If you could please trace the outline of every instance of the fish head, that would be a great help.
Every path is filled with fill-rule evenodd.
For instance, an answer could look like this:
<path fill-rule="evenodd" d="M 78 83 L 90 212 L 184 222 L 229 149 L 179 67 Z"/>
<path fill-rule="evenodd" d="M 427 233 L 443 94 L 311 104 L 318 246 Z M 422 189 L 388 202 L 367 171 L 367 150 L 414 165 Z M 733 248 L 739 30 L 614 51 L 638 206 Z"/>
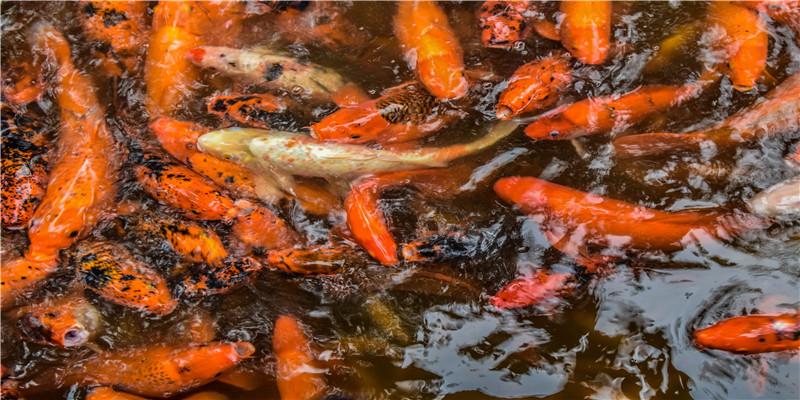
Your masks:
<path fill-rule="evenodd" d="M 83 299 L 75 300 L 68 299 L 65 301 L 61 301 L 49 306 L 36 306 L 28 308 L 23 312 L 17 322 L 19 330 L 27 339 L 37 343 L 48 344 L 64 348 L 83 345 L 97 333 L 101 323 L 101 317 L 99 311 Z"/>
<path fill-rule="evenodd" d="M 535 140 L 564 140 L 571 139 L 575 136 L 576 128 L 572 122 L 560 115 L 556 114 L 551 117 L 543 117 L 535 121 L 525 128 L 525 134 Z"/>
<path fill-rule="evenodd" d="M 255 352 L 255 348 L 251 343 L 245 342 L 230 343 L 226 342 L 210 342 L 212 343 L 196 344 L 172 353 L 172 358 L 177 365 L 181 380 L 185 382 L 196 381 L 206 381 L 225 371 L 230 369 Z"/>
<path fill-rule="evenodd" d="M 362 143 L 370 140 L 374 140 L 376 135 L 387 128 L 388 122 L 376 111 L 366 107 L 356 106 L 341 109 L 337 111 L 310 127 L 311 136 L 319 140 L 352 143 Z"/>
<path fill-rule="evenodd" d="M 249 150 L 249 145 L 252 140 L 269 134 L 272 131 L 257 129 L 235 128 L 227 128 L 206 133 L 198 139 L 197 144 L 199 149 L 220 158 L 247 165 L 255 161 Z"/>

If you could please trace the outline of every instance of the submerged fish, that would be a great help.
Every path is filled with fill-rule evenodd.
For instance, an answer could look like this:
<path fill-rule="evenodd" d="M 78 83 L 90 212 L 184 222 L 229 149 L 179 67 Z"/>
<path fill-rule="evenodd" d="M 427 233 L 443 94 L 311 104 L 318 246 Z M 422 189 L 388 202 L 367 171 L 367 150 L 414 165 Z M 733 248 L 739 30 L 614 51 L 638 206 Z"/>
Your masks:
<path fill-rule="evenodd" d="M 710 348 L 740 353 L 758 353 L 800 349 L 800 315 L 794 314 L 774 315 L 747 315 L 735 317 L 718 322 L 711 326 L 694 332 L 694 336 L 697 347 Z"/>
<path fill-rule="evenodd" d="M 794 177 L 779 183 L 761 192 L 747 201 L 748 210 L 755 214 L 766 217 L 772 217 L 792 220 L 800 217 L 800 175 Z"/>
<path fill-rule="evenodd" d="M 64 348 L 78 346 L 85 343 L 98 333 L 102 323 L 99 311 L 82 297 L 65 297 L 67 298 L 52 301 L 48 300 L 42 303 L 24 307 L 17 312 L 17 326 L 24 339 L 37 343 L 48 344 Z"/>

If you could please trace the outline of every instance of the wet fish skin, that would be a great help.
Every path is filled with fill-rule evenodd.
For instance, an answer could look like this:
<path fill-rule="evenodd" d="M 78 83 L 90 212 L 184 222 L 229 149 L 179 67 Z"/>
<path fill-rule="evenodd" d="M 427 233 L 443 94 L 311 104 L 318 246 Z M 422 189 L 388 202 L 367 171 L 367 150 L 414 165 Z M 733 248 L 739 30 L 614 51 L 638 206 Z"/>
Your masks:
<path fill-rule="evenodd" d="M 800 215 L 800 174 L 777 184 L 761 192 L 747 201 L 747 207 L 750 212 L 764 217 L 791 220 L 797 219 Z"/>
<path fill-rule="evenodd" d="M 748 354 L 793 350 L 800 349 L 800 314 L 753 314 L 734 317 L 716 323 L 706 328 L 700 329 L 694 332 L 695 345 L 702 348 L 709 348 Z"/>
<path fill-rule="evenodd" d="M 102 322 L 100 312 L 83 298 L 75 295 L 61 299 L 53 300 L 46 300 L 42 303 L 26 306 L 16 311 L 18 317 L 17 326 L 24 339 L 38 343 L 51 345 L 64 348 L 79 346 L 84 344 L 99 332 Z"/>

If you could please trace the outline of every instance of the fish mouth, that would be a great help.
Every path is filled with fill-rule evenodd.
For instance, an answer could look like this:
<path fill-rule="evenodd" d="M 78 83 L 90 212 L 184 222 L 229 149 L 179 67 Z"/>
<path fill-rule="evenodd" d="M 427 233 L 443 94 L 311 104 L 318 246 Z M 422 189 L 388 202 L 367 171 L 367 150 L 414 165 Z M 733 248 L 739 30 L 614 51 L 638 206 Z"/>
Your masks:
<path fill-rule="evenodd" d="M 89 332 L 83 326 L 79 325 L 73 325 L 65 330 L 59 337 L 59 342 L 65 347 L 70 347 L 79 346 L 87 342 L 89 338 Z"/>
<path fill-rule="evenodd" d="M 255 352 L 255 347 L 251 343 L 247 342 L 237 342 L 233 344 L 233 345 L 236 352 L 238 356 L 243 358 L 247 357 L 251 355 Z"/>

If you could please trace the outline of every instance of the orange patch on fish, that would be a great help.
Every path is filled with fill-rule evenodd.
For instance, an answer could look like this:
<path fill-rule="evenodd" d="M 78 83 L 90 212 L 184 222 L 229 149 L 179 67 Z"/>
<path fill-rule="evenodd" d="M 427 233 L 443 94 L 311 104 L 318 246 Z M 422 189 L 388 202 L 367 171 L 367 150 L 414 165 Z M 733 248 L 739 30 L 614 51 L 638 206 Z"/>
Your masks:
<path fill-rule="evenodd" d="M 562 1 L 560 7 L 562 18 L 560 29 L 561 41 L 565 48 L 578 60 L 587 64 L 602 64 L 607 58 L 610 45 L 612 2 L 607 0 L 583 0 L 579 1 Z"/>
<path fill-rule="evenodd" d="M 276 320 L 273 336 L 273 350 L 277 359 L 277 366 L 276 377 L 281 399 L 286 400 L 314 400 L 323 396 L 326 385 L 325 379 L 312 353 L 313 344 L 309 339 L 297 320 L 291 316 L 283 315 Z"/>
<path fill-rule="evenodd" d="M 569 63 L 569 57 L 564 54 L 559 54 L 540 60 L 535 60 L 525 64 L 517 69 L 509 80 L 507 88 L 500 94 L 496 107 L 498 119 L 508 119 L 519 114 L 537 111 L 554 104 L 572 81 L 572 69 Z"/>
<path fill-rule="evenodd" d="M 481 39 L 486 47 L 506 49 L 512 48 L 516 43 L 524 39 L 527 33 L 526 20 L 525 15 L 529 2 L 525 0 L 521 1 L 504 1 L 490 0 L 484 2 L 478 10 L 479 27 L 481 28 Z"/>
<path fill-rule="evenodd" d="M 109 75 L 118 76 L 122 75 L 121 65 L 127 71 L 134 74 L 138 70 L 137 63 L 141 58 L 148 36 L 149 29 L 148 6 L 147 2 L 137 1 L 81 1 L 78 5 L 79 15 L 82 21 L 85 34 L 91 41 L 94 56 L 101 61 L 101 66 Z"/>
<path fill-rule="evenodd" d="M 749 91 L 755 87 L 756 81 L 766 68 L 768 45 L 768 34 L 764 23 L 755 11 L 746 8 L 738 2 L 724 1 L 709 2 L 708 11 L 708 17 L 709 21 L 722 27 L 724 34 L 718 38 L 720 45 L 724 47 L 727 54 L 727 67 L 725 72 L 731 80 L 735 89 L 741 91 Z"/>
<path fill-rule="evenodd" d="M 17 317 L 17 326 L 24 339 L 41 344 L 48 344 L 63 348 L 79 346 L 85 343 L 98 333 L 102 323 L 100 314 L 98 310 L 81 297 L 68 297 L 57 300 L 47 300 L 43 303 L 26 306 L 16 311 Z"/>
<path fill-rule="evenodd" d="M 702 348 L 710 348 L 746 354 L 794 350 L 800 349 L 800 316 L 796 314 L 787 314 L 757 315 L 753 314 L 735 317 L 718 322 L 706 328 L 695 331 L 694 336 L 696 345 Z"/>

